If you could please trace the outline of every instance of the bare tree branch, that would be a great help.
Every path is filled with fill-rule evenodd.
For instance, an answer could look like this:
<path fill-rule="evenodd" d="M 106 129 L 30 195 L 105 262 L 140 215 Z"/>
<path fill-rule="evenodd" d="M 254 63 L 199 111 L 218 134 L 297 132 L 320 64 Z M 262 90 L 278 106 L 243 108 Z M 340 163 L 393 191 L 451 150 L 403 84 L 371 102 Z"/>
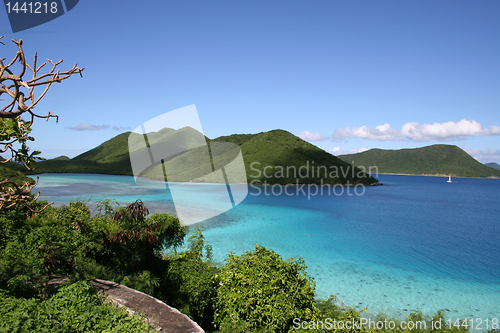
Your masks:
<path fill-rule="evenodd" d="M 5 58 L 0 58 L 0 101 L 5 95 L 7 102 L 0 110 L 0 147 L 0 154 L 10 151 L 11 157 L 0 162 L 5 163 L 12 161 L 23 164 L 26 168 L 30 169 L 36 155 L 41 153 L 37 151 L 31 152 L 26 142 L 35 140 L 29 134 L 35 118 L 40 118 L 48 120 L 53 117 L 58 123 L 58 116 L 53 114 L 49 111 L 47 115 L 36 114 L 33 109 L 46 94 L 53 83 L 59 83 L 75 74 L 82 76 L 83 68 L 79 68 L 77 63 L 70 70 L 62 71 L 58 68 L 63 62 L 64 58 L 56 62 L 49 59 L 41 65 L 37 65 L 38 53 L 34 55 L 33 67 L 27 64 L 24 51 L 22 47 L 23 40 L 11 40 L 17 46 L 17 50 L 11 61 L 6 66 L 4 62 Z M 17 203 L 23 204 L 33 211 L 29 206 L 39 197 L 38 194 L 30 204 L 28 201 L 31 190 L 34 186 L 26 182 L 19 186 L 14 182 L 7 179 L 0 182 L 0 210 L 11 207 Z M 35 87 L 45 86 L 43 91 L 39 95 L 35 95 Z M 49 62 L 52 67 L 44 73 L 40 72 Z M 25 120 L 21 117 L 28 113 L 31 120 Z M 26 80 L 22 78 L 30 72 L 31 79 Z M 0 44 L 5 45 L 1 39 L 5 36 L 0 36 Z M 16 149 L 16 145 L 21 146 Z"/>
<path fill-rule="evenodd" d="M 37 185 L 39 179 L 37 176 L 37 180 L 33 185 L 28 182 L 24 182 L 20 187 L 17 183 L 9 180 L 5 180 L 0 182 L 0 191 L 2 194 L 0 197 L 0 210 L 9 208 L 17 204 L 24 204 L 31 212 L 35 213 L 43 211 L 47 207 L 53 203 L 53 202 L 46 204 L 43 208 L 39 210 L 35 210 L 30 207 L 38 198 L 40 194 L 40 191 L 32 200 L 30 194 L 32 189 Z"/>
<path fill-rule="evenodd" d="M 45 95 L 50 87 L 54 83 L 59 83 L 77 73 L 81 76 L 84 68 L 79 68 L 76 63 L 71 69 L 61 72 L 57 67 L 65 60 L 62 59 L 57 62 L 47 59 L 52 66 L 49 72 L 40 74 L 40 70 L 46 65 L 46 62 L 39 66 L 36 66 L 37 54 L 35 54 L 34 65 L 33 67 L 27 64 L 22 46 L 22 40 L 11 40 L 18 46 L 18 50 L 10 63 L 5 66 L 2 59 L 0 62 L 0 97 L 6 92 L 13 100 L 0 110 L 0 118 L 15 118 L 34 108 Z M 17 61 L 21 63 L 21 69 L 20 73 L 16 75 L 10 69 Z M 47 85 L 39 97 L 35 99 L 35 86 Z M 32 72 L 32 78 L 24 82 L 23 77 L 27 69 Z M 20 90 L 21 86 L 29 89 L 29 93 L 25 94 Z M 6 81 L 10 81 L 13 83 L 9 85 L 3 84 Z M 13 107 L 17 101 L 18 107 L 15 111 Z M 30 100 L 32 104 L 25 104 Z M 35 114 L 36 117 L 42 117 L 36 114 Z M 24 98 L 27 94 L 28 98 Z M 11 111 L 7 111 L 10 107 Z"/>

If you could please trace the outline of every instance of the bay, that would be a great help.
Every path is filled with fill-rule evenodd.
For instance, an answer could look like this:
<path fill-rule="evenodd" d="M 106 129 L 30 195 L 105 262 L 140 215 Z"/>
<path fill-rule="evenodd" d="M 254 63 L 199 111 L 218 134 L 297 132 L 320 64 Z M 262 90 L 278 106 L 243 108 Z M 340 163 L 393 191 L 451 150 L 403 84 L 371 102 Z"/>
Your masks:
<path fill-rule="evenodd" d="M 317 296 L 324 298 L 333 293 L 345 304 L 360 309 L 367 307 L 366 316 L 382 312 L 402 320 L 411 310 L 418 309 L 429 315 L 443 308 L 446 318 L 500 318 L 500 179 L 455 178 L 453 183 L 446 183 L 447 178 L 397 175 L 378 175 L 384 186 L 357 188 L 357 193 L 351 188 L 327 192 L 326 188 L 312 196 L 315 188 L 288 187 L 288 194 L 278 187 L 249 186 L 249 194 L 243 202 L 227 212 L 203 222 L 205 237 L 213 247 L 215 259 L 222 262 L 230 251 L 240 254 L 258 244 L 274 250 L 284 258 L 303 258 L 308 267 L 307 272 L 315 279 Z M 35 190 L 42 190 L 41 199 L 55 202 L 56 206 L 78 199 L 95 201 L 106 198 L 115 198 L 124 205 L 141 198 L 152 212 L 176 212 L 171 195 L 163 182 L 144 180 L 137 186 L 133 177 L 100 175 L 43 174 Z M 218 197 L 207 197 L 208 205 L 217 205 Z M 222 185 L 192 185 L 206 188 Z"/>

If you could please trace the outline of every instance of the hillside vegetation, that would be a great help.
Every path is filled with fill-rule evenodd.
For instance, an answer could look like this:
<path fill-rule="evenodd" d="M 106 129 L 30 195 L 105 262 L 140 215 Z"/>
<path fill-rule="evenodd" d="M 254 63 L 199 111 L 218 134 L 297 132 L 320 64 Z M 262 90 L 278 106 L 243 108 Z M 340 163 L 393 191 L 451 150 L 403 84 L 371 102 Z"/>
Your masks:
<path fill-rule="evenodd" d="M 0 163 L 0 175 L 2 176 L 2 180 L 7 179 L 13 181 L 20 186 L 24 182 L 34 183 L 34 180 L 30 178 L 25 176 L 24 171 L 27 169 L 23 165 L 19 165 L 13 162 L 9 162 L 5 163 Z M 0 156 L 0 162 L 5 160 Z"/>
<path fill-rule="evenodd" d="M 59 158 L 38 162 L 34 171 L 26 173 L 29 174 L 52 173 L 90 173 L 103 174 L 128 175 L 132 174 L 128 152 L 128 136 L 131 132 L 127 132 L 118 135 L 95 148 L 71 159 L 66 160 Z"/>
<path fill-rule="evenodd" d="M 333 184 L 340 183 L 344 184 L 348 181 L 352 183 L 362 182 L 371 183 L 375 182 L 375 178 L 365 178 L 365 173 L 358 169 L 353 171 L 350 162 L 346 162 L 284 130 L 275 130 L 241 138 L 237 136 L 221 137 L 214 140 L 222 142 L 227 141 L 236 143 L 240 141 L 240 146 L 245 162 L 247 178 L 251 181 L 256 179 L 270 183 L 295 183 L 299 177 L 299 183 L 322 183 Z M 302 168 L 303 173 L 299 174 L 299 169 L 302 165 L 309 168 Z M 338 170 L 338 177 L 330 177 L 335 175 Z M 266 167 L 270 167 L 264 175 L 264 173 Z"/>
<path fill-rule="evenodd" d="M 370 166 L 376 166 L 379 173 L 391 173 L 421 175 L 433 175 L 442 174 L 461 177 L 500 177 L 500 171 L 484 165 L 476 160 L 460 148 L 454 145 L 437 144 L 420 148 L 410 149 L 391 150 L 373 149 L 360 153 L 343 155 L 337 156 L 342 160 L 352 163 L 357 166 L 363 166 L 367 168 Z"/>
<path fill-rule="evenodd" d="M 256 134 L 238 134 L 220 137 L 213 140 L 206 139 L 212 150 L 212 155 L 217 154 L 217 161 L 213 161 L 216 169 L 233 160 L 236 156 L 237 151 L 222 143 L 231 143 L 240 147 L 245 164 L 247 183 L 253 182 L 273 184 L 278 183 L 282 184 L 295 183 L 335 184 L 358 183 L 368 184 L 375 183 L 376 179 L 367 175 L 361 169 L 353 169 L 351 165 L 315 146 L 284 130 L 274 130 Z M 104 174 L 133 175 L 129 155 L 129 131 L 107 141 L 95 148 L 70 160 L 56 159 L 40 162 L 32 173 L 93 173 Z M 204 146 L 179 154 L 175 154 L 165 160 L 166 166 L 180 171 L 168 181 L 187 181 L 198 178 L 212 171 L 205 168 L 199 161 L 203 159 L 211 159 L 208 155 L 208 150 Z M 166 128 L 158 132 L 147 134 L 148 142 L 150 147 L 167 143 L 175 146 L 167 149 L 174 151 L 182 150 L 183 143 L 188 147 L 197 146 L 188 139 L 202 135 L 189 128 L 175 130 Z M 140 175 L 153 179 L 163 179 L 162 165 L 158 164 L 147 169 Z M 132 150 L 140 148 L 138 144 L 132 146 Z M 182 168 L 187 165 L 191 168 Z"/>

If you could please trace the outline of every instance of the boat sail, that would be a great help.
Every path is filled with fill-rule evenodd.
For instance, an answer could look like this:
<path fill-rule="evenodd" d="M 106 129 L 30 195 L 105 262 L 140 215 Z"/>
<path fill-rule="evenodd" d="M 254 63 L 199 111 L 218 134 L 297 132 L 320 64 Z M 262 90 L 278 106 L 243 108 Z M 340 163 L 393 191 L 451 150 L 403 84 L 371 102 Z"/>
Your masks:
<path fill-rule="evenodd" d="M 451 180 L 451 176 L 449 176 L 449 178 L 447 182 L 450 183 L 454 182 Z"/>

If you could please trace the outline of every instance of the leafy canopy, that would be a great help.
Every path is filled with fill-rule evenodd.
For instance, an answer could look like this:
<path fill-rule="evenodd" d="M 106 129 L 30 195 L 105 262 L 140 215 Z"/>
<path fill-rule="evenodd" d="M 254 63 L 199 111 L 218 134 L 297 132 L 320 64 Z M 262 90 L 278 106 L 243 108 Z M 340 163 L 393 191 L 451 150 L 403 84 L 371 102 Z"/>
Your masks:
<path fill-rule="evenodd" d="M 306 267 L 302 259 L 285 261 L 278 254 L 257 244 L 255 250 L 236 257 L 232 252 L 216 277 L 217 287 L 217 297 L 215 303 L 215 312 L 214 321 L 217 327 L 224 331 L 233 326 L 244 322 L 245 330 L 258 329 L 268 329 L 274 332 L 289 332 L 294 318 L 310 318 L 315 314 L 314 297 L 315 284 L 312 278 L 306 275 Z"/>

